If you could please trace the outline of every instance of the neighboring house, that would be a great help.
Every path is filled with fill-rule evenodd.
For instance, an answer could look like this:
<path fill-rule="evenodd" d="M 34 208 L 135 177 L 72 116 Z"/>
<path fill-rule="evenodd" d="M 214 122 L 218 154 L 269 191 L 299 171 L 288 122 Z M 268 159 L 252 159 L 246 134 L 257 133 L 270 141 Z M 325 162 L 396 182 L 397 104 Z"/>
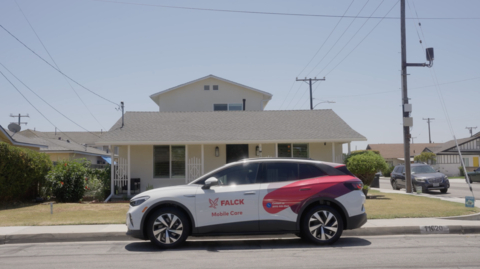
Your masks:
<path fill-rule="evenodd" d="M 366 141 L 365 137 L 355 131 L 334 112 L 327 110 L 263 111 L 266 102 L 272 98 L 270 94 L 233 82 L 213 76 L 209 76 L 198 80 L 184 84 L 152 96 L 160 107 L 160 112 L 125 112 L 123 129 L 121 119 L 97 141 L 97 145 L 118 148 L 118 156 L 111 156 L 116 165 L 112 172 L 112 184 L 130 194 L 129 190 L 132 186 L 133 179 L 140 179 L 140 190 L 144 191 L 147 186 L 160 187 L 184 184 L 227 163 L 247 158 L 264 157 L 294 157 L 309 158 L 330 162 L 342 162 L 342 144 L 348 144 L 349 150 L 351 141 Z M 216 111 L 216 104 L 242 104 L 242 109 L 229 109 L 234 111 Z M 163 104 L 162 98 L 169 100 Z M 204 89 L 207 84 L 209 89 Z M 218 84 L 218 89 L 213 88 Z"/>
<path fill-rule="evenodd" d="M 36 138 L 29 138 L 17 133 L 17 134 L 14 133 L 8 130 L 5 130 L 0 124 L 0 142 L 4 142 L 11 145 L 19 147 L 24 148 L 30 149 L 36 151 L 40 151 L 41 148 L 47 148 L 47 146 L 43 141 L 43 140 Z"/>
<path fill-rule="evenodd" d="M 37 136 L 41 138 L 60 140 L 65 140 L 63 141 L 69 140 L 78 144 L 82 145 L 86 145 L 87 147 L 91 147 L 106 151 L 108 152 L 108 148 L 104 148 L 100 146 L 95 145 L 95 143 L 101 136 L 104 132 L 48 132 L 36 131 L 29 129 L 19 132 L 19 134 L 26 133 L 33 133 Z"/>
<path fill-rule="evenodd" d="M 424 150 L 426 152 L 431 152 L 436 154 L 436 168 L 441 172 L 449 176 L 456 176 L 460 175 L 459 167 L 461 166 L 460 156 L 459 156 L 455 141 L 451 140 L 438 146 L 432 147 L 427 146 Z M 464 163 L 468 172 L 472 171 L 479 167 L 480 151 L 480 132 L 471 137 L 460 139 L 456 139 L 460 148 Z"/>
<path fill-rule="evenodd" d="M 228 80 L 213 75 L 209 75 L 162 91 L 149 96 L 159 107 L 159 112 L 185 112 L 189 111 L 193 112 L 208 111 L 262 111 L 272 97 L 272 94 Z"/>
<path fill-rule="evenodd" d="M 379 151 L 381 156 L 385 159 L 386 162 L 392 166 L 396 166 L 396 165 L 405 163 L 404 152 L 404 144 L 368 144 L 366 150 L 374 150 Z M 410 144 L 410 162 L 414 162 L 414 157 L 422 153 L 422 152 L 427 146 L 432 147 L 437 147 L 443 144 L 435 143 L 430 144 L 426 143 L 416 143 L 414 144 Z"/>
<path fill-rule="evenodd" d="M 109 158 L 109 154 L 106 151 L 95 148 L 82 145 L 76 142 L 61 138 L 47 138 L 47 136 L 41 136 L 38 134 L 42 132 L 40 132 L 27 129 L 16 134 L 14 137 L 25 137 L 28 139 L 35 139 L 33 140 L 38 141 L 47 146 L 40 149 L 40 151 L 48 154 L 53 162 L 64 160 L 85 158 L 91 162 L 93 166 L 100 165 L 99 168 L 106 163 L 105 158 Z"/>

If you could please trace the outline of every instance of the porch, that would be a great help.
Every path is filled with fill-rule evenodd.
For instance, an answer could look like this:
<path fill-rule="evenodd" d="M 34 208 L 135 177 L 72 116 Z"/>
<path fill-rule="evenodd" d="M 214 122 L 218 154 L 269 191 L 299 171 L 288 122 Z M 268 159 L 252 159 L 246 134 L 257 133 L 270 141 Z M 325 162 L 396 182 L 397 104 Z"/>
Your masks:
<path fill-rule="evenodd" d="M 240 144 L 193 144 L 173 145 L 169 144 L 163 145 L 111 145 L 111 157 L 113 161 L 111 176 L 112 180 L 112 195 L 120 197 L 125 196 L 130 197 L 134 192 L 138 193 L 149 189 L 177 185 L 186 184 L 207 173 L 230 162 L 246 158 L 267 157 L 292 157 L 309 158 L 321 161 L 343 163 L 342 151 L 344 144 L 348 144 L 348 151 L 350 151 L 350 142 L 333 142 L 258 143 Z"/>

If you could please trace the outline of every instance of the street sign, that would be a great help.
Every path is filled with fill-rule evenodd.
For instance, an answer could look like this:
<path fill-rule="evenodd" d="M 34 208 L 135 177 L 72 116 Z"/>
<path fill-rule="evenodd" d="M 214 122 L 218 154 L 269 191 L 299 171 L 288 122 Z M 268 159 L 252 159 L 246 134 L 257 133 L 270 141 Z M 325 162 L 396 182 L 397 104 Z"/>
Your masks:
<path fill-rule="evenodd" d="M 465 199 L 465 206 L 468 207 L 474 207 L 475 201 L 474 197 L 470 196 L 466 196 Z"/>

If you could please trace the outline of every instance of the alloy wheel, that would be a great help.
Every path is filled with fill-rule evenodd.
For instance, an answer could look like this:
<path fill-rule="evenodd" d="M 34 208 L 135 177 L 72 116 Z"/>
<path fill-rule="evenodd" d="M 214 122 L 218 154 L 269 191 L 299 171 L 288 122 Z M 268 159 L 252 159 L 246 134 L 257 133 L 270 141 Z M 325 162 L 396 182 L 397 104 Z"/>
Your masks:
<path fill-rule="evenodd" d="M 153 226 L 153 234 L 156 239 L 161 243 L 166 245 L 175 243 L 182 235 L 184 231 L 182 221 L 174 214 L 166 213 L 161 215 L 154 221 Z"/>
<path fill-rule="evenodd" d="M 321 241 L 326 241 L 334 237 L 337 232 L 338 228 L 338 222 L 334 214 L 330 212 L 325 210 L 314 212 L 311 216 L 308 227 L 310 232 L 312 236 Z"/>

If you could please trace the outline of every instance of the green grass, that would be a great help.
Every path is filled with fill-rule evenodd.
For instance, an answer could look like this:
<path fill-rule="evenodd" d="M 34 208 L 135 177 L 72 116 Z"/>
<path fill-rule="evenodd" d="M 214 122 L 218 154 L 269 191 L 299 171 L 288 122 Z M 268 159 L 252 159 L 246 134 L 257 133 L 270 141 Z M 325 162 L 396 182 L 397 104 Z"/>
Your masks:
<path fill-rule="evenodd" d="M 129 207 L 129 203 L 107 203 L 91 204 L 69 203 L 62 203 L 58 204 L 53 204 L 53 214 L 50 214 L 50 204 L 24 204 L 13 206 L 4 206 L 0 207 L 0 226 L 36 226 L 59 225 L 73 225 L 96 224 L 120 224 L 125 223 L 126 215 Z"/>
<path fill-rule="evenodd" d="M 371 195 L 384 195 L 384 197 L 373 199 L 367 199 L 365 206 L 368 218 L 369 219 L 382 219 L 405 218 L 416 218 L 439 217 L 443 217 L 474 214 L 480 212 L 480 208 L 467 208 L 464 204 L 452 202 L 412 195 L 382 193 L 378 191 L 370 190 L 368 194 Z"/>
<path fill-rule="evenodd" d="M 0 206 L 0 226 L 35 226 L 58 225 L 113 224 L 123 224 L 129 207 L 128 203 L 100 203 L 96 204 L 62 203 L 53 205 L 53 214 L 50 214 L 50 205 L 48 204 L 23 204 L 12 206 Z M 369 219 L 415 218 L 430 217 L 442 217 L 464 215 L 480 212 L 480 208 L 466 208 L 463 204 L 412 195 L 382 193 L 374 190 L 370 190 L 368 195 L 384 195 L 384 197 L 373 199 L 367 199 L 365 206 L 367 214 Z"/>

